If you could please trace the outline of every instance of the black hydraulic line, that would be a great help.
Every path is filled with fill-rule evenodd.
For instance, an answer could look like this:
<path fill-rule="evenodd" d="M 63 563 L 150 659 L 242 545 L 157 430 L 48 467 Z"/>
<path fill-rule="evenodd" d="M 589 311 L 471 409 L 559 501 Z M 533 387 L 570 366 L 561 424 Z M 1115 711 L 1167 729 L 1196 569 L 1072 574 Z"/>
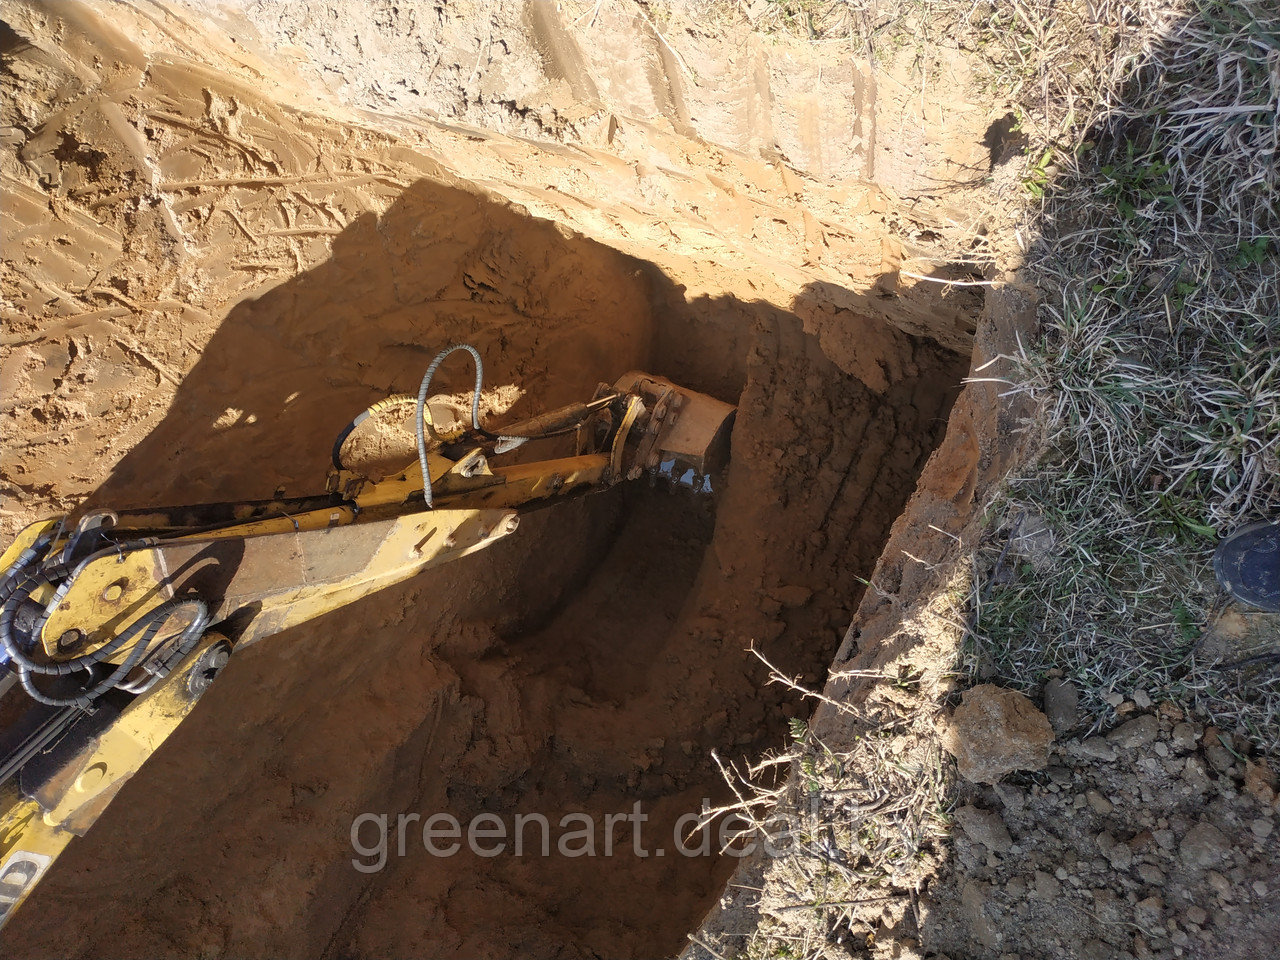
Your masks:
<path fill-rule="evenodd" d="M 20 574 L 24 569 L 43 556 L 45 551 L 56 539 L 54 532 L 47 532 L 36 538 L 30 546 L 23 550 L 15 560 L 0 576 L 0 601 L 8 597 L 11 586 L 17 581 Z"/>
<path fill-rule="evenodd" d="M 70 660 L 47 663 L 40 663 L 29 658 L 12 634 L 12 624 L 18 608 L 41 586 L 52 583 L 56 579 L 41 571 L 32 574 L 20 581 L 12 588 L 0 607 L 0 641 L 9 657 L 21 668 L 44 675 L 66 675 L 78 670 L 86 669 L 108 657 L 121 647 L 128 640 L 128 632 L 121 633 L 98 649 Z M 59 588 L 54 598 L 37 619 L 31 630 L 33 636 L 37 636 L 53 610 L 66 592 L 67 585 L 72 582 L 69 578 Z"/>
<path fill-rule="evenodd" d="M 94 700 L 113 687 L 137 666 L 160 627 L 176 610 L 195 605 L 196 611 L 191 622 L 182 632 L 169 659 L 176 662 L 186 655 L 203 632 L 209 618 L 207 605 L 199 599 L 191 598 L 169 600 L 145 614 L 98 649 L 70 660 L 42 664 L 29 657 L 13 634 L 13 622 L 18 609 L 39 588 L 65 578 L 32 627 L 32 636 L 38 636 L 44 624 L 75 581 L 65 564 L 61 562 L 40 566 L 39 559 L 56 537 L 46 533 L 20 554 L 0 578 L 0 646 L 17 667 L 20 683 L 33 699 L 50 706 L 76 706 L 87 709 Z M 52 697 L 38 690 L 31 679 L 32 674 L 66 676 L 78 671 L 87 671 L 119 650 L 140 632 L 144 634 L 123 662 L 108 677 L 70 697 Z"/>
<path fill-rule="evenodd" d="M 371 416 L 384 410 L 399 405 L 415 404 L 416 400 L 415 396 L 404 394 L 397 394 L 385 398 L 371 405 L 346 425 L 336 438 L 332 451 L 331 458 L 334 468 L 341 471 L 345 469 L 341 457 L 342 448 L 346 441 L 359 425 Z"/>
<path fill-rule="evenodd" d="M 114 687 L 138 665 L 161 626 L 180 608 L 193 606 L 197 609 L 195 615 L 179 637 L 169 658 L 173 663 L 180 662 L 190 651 L 203 633 L 209 618 L 207 605 L 201 600 L 188 598 L 167 601 L 145 614 L 123 631 L 115 640 L 129 640 L 145 626 L 145 630 L 124 661 L 110 674 L 101 681 L 70 696 L 58 697 L 47 695 L 34 686 L 31 673 L 24 664 L 19 667 L 19 679 L 26 692 L 38 702 L 51 706 L 76 706 L 86 709 L 92 706 L 92 701 Z"/>

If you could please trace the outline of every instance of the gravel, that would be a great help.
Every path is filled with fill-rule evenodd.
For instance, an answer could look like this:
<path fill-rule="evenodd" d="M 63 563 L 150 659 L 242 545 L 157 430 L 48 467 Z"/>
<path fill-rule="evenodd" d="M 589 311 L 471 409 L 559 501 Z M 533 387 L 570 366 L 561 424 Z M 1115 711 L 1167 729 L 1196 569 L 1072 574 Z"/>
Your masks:
<path fill-rule="evenodd" d="M 1158 722 L 1155 716 L 1146 714 L 1127 722 L 1107 735 L 1108 742 L 1122 749 L 1137 749 L 1152 743 L 1157 737 L 1159 730 Z"/>
<path fill-rule="evenodd" d="M 969 875 L 946 892 L 932 891 L 936 912 L 926 936 L 932 948 L 949 956 L 999 957 L 1004 946 L 1021 944 L 1020 957 L 1101 956 L 1173 959 L 1198 957 L 1243 958 L 1257 956 L 1256 945 L 1276 942 L 1280 919 L 1265 900 L 1280 862 L 1280 831 L 1275 831 L 1275 779 L 1269 767 L 1241 741 L 1228 741 L 1246 760 L 1231 756 L 1230 776 L 1215 771 L 1206 755 L 1214 743 L 1194 721 L 1157 709 L 1157 714 L 1131 715 L 1111 734 L 1053 744 L 1044 770 L 1011 774 L 997 787 L 970 783 L 960 789 L 954 814 L 957 856 L 972 864 Z M 939 935 L 939 929 L 956 930 L 954 938 Z M 1219 934 L 1232 929 L 1230 943 Z"/>
<path fill-rule="evenodd" d="M 1227 856 L 1231 849 L 1231 845 L 1226 836 L 1215 826 L 1209 823 L 1201 822 L 1192 828 L 1183 839 L 1179 848 L 1180 857 L 1185 865 L 1193 869 L 1200 869 L 1216 865 Z"/>

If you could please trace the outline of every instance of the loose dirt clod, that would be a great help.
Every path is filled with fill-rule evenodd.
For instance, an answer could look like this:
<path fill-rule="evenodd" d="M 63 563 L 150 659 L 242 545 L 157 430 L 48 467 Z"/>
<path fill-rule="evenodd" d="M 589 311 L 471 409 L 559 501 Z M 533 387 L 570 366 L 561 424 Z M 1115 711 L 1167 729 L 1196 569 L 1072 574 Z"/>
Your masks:
<path fill-rule="evenodd" d="M 960 774 L 970 782 L 994 784 L 1014 770 L 1041 770 L 1048 762 L 1049 746 L 1054 740 L 1053 730 L 1045 716 L 1021 693 L 987 684 L 966 690 L 943 735 L 943 746 L 956 758 Z"/>

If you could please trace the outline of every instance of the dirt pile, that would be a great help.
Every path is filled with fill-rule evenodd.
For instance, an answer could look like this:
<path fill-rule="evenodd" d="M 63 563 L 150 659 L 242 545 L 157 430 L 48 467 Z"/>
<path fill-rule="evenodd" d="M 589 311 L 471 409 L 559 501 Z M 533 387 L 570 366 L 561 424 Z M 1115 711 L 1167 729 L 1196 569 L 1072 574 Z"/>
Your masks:
<path fill-rule="evenodd" d="M 1087 958 L 1175 956 L 1240 957 L 1269 955 L 1278 935 L 1275 867 L 1280 851 L 1275 835 L 1274 779 L 1263 761 L 1253 757 L 1248 741 L 1189 720 L 1174 704 L 1161 704 L 1157 711 L 1134 716 L 1105 736 L 1071 736 L 1054 745 L 1044 773 L 1016 775 L 993 787 L 965 785 L 958 799 L 954 878 L 935 886 L 919 904 L 925 949 L 955 956 L 973 951 L 994 956 L 1021 951 L 1020 944 L 1036 942 L 1036 955 L 1068 954 Z"/>
<path fill-rule="evenodd" d="M 816 48 L 783 34 L 766 39 L 751 32 L 736 11 L 714 3 L 669 6 L 580 2 L 541 4 L 463 2 L 444 6 L 409 2 L 338 0 L 286 6 L 257 0 L 227 15 L 226 29 L 233 33 L 247 21 L 276 56 L 288 57 L 338 100 L 384 117 L 433 118 L 516 136 L 627 149 L 641 145 L 617 121 L 622 117 L 649 122 L 747 154 L 784 158 L 791 168 L 823 179 L 869 179 L 873 168 L 875 92 L 868 68 L 836 47 Z"/>
<path fill-rule="evenodd" d="M 121 507 L 317 491 L 334 434 L 354 412 L 390 393 L 411 391 L 436 348 L 455 339 L 476 344 L 503 399 L 499 421 L 588 396 L 597 382 L 639 367 L 738 404 L 731 465 L 710 499 L 682 499 L 640 486 L 531 515 L 514 537 L 471 559 L 240 652 L 204 702 L 45 881 L 5 934 L 29 955 L 351 954 L 644 955 L 677 950 L 735 866 L 720 857 L 438 858 L 413 850 L 370 875 L 352 869 L 351 823 L 360 813 L 605 815 L 644 801 L 656 836 L 726 791 L 712 756 L 759 756 L 806 707 L 767 678 L 750 645 L 810 684 L 820 684 L 882 546 L 947 423 L 982 295 L 904 276 L 905 214 L 873 188 L 802 182 L 784 163 L 731 154 L 671 129 L 612 114 L 634 166 L 601 147 L 540 146 L 509 137 L 318 106 L 314 90 L 253 54 L 247 34 L 214 31 L 177 7 L 15 5 L 5 13 L 5 301 L 5 529 L 82 501 Z M 550 89 L 574 91 L 574 76 L 560 59 L 545 68 Z M 470 372 L 446 368 L 441 389 L 464 390 Z M 521 36 L 552 43 L 555 30 L 534 22 Z"/>

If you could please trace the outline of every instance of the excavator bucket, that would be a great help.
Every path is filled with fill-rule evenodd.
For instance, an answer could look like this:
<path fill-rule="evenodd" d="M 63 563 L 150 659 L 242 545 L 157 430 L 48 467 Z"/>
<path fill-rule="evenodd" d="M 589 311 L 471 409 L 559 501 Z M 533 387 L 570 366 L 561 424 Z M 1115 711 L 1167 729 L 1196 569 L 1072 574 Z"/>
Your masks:
<path fill-rule="evenodd" d="M 728 462 L 730 438 L 736 408 L 732 405 L 673 383 L 665 378 L 633 370 L 614 383 L 613 390 L 641 398 L 645 408 L 634 434 L 635 450 L 627 476 L 635 478 L 645 471 L 656 472 L 672 481 L 697 490 L 710 490 L 711 476 L 718 474 Z"/>

